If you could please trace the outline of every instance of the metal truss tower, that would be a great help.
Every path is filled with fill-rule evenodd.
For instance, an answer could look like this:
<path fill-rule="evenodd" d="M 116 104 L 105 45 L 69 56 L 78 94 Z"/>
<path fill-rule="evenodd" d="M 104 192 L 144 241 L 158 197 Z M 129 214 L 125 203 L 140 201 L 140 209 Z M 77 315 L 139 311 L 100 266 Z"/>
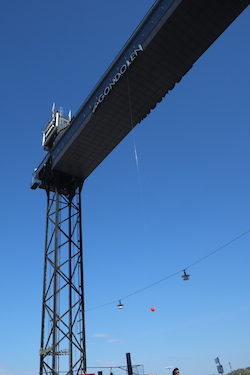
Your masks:
<path fill-rule="evenodd" d="M 84 294 L 82 240 L 81 213 L 81 185 L 71 190 L 68 190 L 66 194 L 56 187 L 53 190 L 47 189 L 47 208 L 46 231 L 44 266 L 44 277 L 42 311 L 42 323 L 40 357 L 40 375 L 50 374 L 51 375 L 56 375 L 60 373 L 75 375 L 86 373 L 85 327 L 84 320 Z"/>
<path fill-rule="evenodd" d="M 43 131 L 43 148 L 48 152 L 33 174 L 31 189 L 41 188 L 47 191 L 47 218 L 44 269 L 44 283 L 42 313 L 42 327 L 40 357 L 40 375 L 57 375 L 61 373 L 72 375 L 83 375 L 86 371 L 86 357 L 84 319 L 84 299 L 82 245 L 81 210 L 80 194 L 83 183 L 91 174 L 135 126 L 140 123 L 189 71 L 200 57 L 249 4 L 249 0 L 204 0 L 201 8 L 199 0 L 158 0 L 125 45 L 73 118 L 64 118 L 62 110 L 56 111 L 52 106 L 52 117 Z"/>

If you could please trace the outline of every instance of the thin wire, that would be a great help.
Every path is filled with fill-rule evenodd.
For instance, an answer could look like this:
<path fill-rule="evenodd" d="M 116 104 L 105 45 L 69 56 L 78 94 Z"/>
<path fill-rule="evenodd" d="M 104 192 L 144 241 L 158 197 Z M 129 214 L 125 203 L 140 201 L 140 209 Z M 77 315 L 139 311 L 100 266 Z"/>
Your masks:
<path fill-rule="evenodd" d="M 103 307 L 107 306 L 108 305 L 114 304 L 114 303 L 118 301 L 116 300 L 114 300 L 114 301 L 103 304 L 89 309 L 85 310 L 85 312 L 97 309 Z"/>
<path fill-rule="evenodd" d="M 131 296 L 141 292 L 142 291 L 162 282 L 168 279 L 173 277 L 178 274 L 182 272 L 182 270 L 180 271 L 178 271 L 164 278 L 149 285 L 134 292 L 120 299 L 123 300 L 130 297 Z"/>
<path fill-rule="evenodd" d="M 116 368 L 123 369 L 127 370 L 127 366 L 123 365 L 121 366 L 97 366 L 93 367 L 89 366 L 87 367 L 88 369 L 93 368 L 106 368 L 111 369 Z M 134 365 L 131 367 L 137 367 L 141 366 L 140 367 L 144 365 Z"/>
<path fill-rule="evenodd" d="M 249 233 L 250 233 L 250 229 L 245 232 L 231 240 L 205 256 L 199 259 L 193 263 L 183 269 L 172 274 L 149 285 L 142 288 L 130 294 L 118 299 L 118 300 L 123 300 L 141 292 L 158 284 L 177 275 L 178 274 L 183 272 L 183 270 L 188 270 L 186 269 L 190 268 L 200 262 L 213 255 L 234 242 L 241 238 Z M 109 305 L 113 304 L 118 301 L 117 300 L 117 299 L 115 300 L 95 307 L 87 310 L 85 310 L 85 312 L 100 308 Z"/>
<path fill-rule="evenodd" d="M 134 152 L 136 165 L 138 178 L 140 190 L 141 194 L 142 192 L 141 180 L 140 176 L 139 163 L 137 150 L 136 146 L 134 130 L 133 115 L 132 109 L 130 92 L 129 77 L 128 72 L 127 74 L 127 81 L 128 93 L 129 109 L 130 115 L 131 131 L 133 139 Z"/>
<path fill-rule="evenodd" d="M 212 255 L 221 250 L 232 243 L 236 241 L 250 232 L 250 229 L 235 238 L 218 248 L 205 256 L 191 264 L 187 267 L 186 266 L 185 270 L 192 267 L 193 266 L 198 263 L 202 261 Z"/>

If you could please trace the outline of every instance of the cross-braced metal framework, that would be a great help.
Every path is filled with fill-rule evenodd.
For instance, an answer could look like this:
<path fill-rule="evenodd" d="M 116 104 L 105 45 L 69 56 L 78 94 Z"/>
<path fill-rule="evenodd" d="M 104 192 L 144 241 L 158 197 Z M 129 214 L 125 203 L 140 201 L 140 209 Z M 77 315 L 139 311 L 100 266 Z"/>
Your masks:
<path fill-rule="evenodd" d="M 83 375 L 86 371 L 86 361 L 84 315 L 84 296 L 83 273 L 82 240 L 81 211 L 81 199 L 80 194 L 82 188 L 78 187 L 67 195 L 61 194 L 55 187 L 55 191 L 47 190 L 47 212 L 44 269 L 43 303 L 42 308 L 42 327 L 40 357 L 40 375 L 55 375 L 61 373 L 72 375 Z"/>

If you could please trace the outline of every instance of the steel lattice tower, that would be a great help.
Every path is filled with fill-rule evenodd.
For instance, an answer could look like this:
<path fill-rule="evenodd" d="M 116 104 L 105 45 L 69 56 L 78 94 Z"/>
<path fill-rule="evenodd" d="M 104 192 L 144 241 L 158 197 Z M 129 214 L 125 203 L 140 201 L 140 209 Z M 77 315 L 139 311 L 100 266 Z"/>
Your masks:
<path fill-rule="evenodd" d="M 61 372 L 72 375 L 75 374 L 84 374 L 86 371 L 86 361 L 84 315 L 84 296 L 83 273 L 82 239 L 81 218 L 81 186 L 69 191 L 65 194 L 56 188 L 52 191 L 47 188 L 47 207 L 45 253 L 44 264 L 44 277 L 42 311 L 42 324 L 40 358 L 40 375 L 49 374 L 55 375 Z"/>
<path fill-rule="evenodd" d="M 202 9 L 198 0 L 158 0 L 153 6 L 75 115 L 64 119 L 62 110 L 56 111 L 52 105 L 52 117 L 45 127 L 42 144 L 47 153 L 34 172 L 31 184 L 31 189 L 41 188 L 47 191 L 47 215 L 44 272 L 44 283 L 42 313 L 42 328 L 40 358 L 40 375 L 55 375 L 61 372 L 72 375 L 86 373 L 86 358 L 84 316 L 84 303 L 81 210 L 80 194 L 83 183 L 132 129 L 146 117 L 189 71 L 204 53 L 249 4 L 249 0 L 205 0 Z"/>

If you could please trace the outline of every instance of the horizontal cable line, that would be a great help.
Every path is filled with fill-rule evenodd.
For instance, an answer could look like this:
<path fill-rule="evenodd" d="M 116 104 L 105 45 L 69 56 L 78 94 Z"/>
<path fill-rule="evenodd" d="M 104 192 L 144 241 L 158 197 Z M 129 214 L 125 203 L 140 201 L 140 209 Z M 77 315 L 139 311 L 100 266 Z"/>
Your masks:
<path fill-rule="evenodd" d="M 192 267 L 198 263 L 204 260 L 218 252 L 244 236 L 250 233 L 250 229 L 245 232 L 226 243 L 203 257 L 199 259 L 185 268 L 170 275 L 153 283 L 127 295 L 122 298 L 117 299 L 111 302 L 106 303 L 89 309 L 85 310 L 85 312 L 100 308 L 116 303 L 117 301 L 121 301 L 132 296 L 141 292 L 158 284 L 177 275 L 178 274 Z"/>

